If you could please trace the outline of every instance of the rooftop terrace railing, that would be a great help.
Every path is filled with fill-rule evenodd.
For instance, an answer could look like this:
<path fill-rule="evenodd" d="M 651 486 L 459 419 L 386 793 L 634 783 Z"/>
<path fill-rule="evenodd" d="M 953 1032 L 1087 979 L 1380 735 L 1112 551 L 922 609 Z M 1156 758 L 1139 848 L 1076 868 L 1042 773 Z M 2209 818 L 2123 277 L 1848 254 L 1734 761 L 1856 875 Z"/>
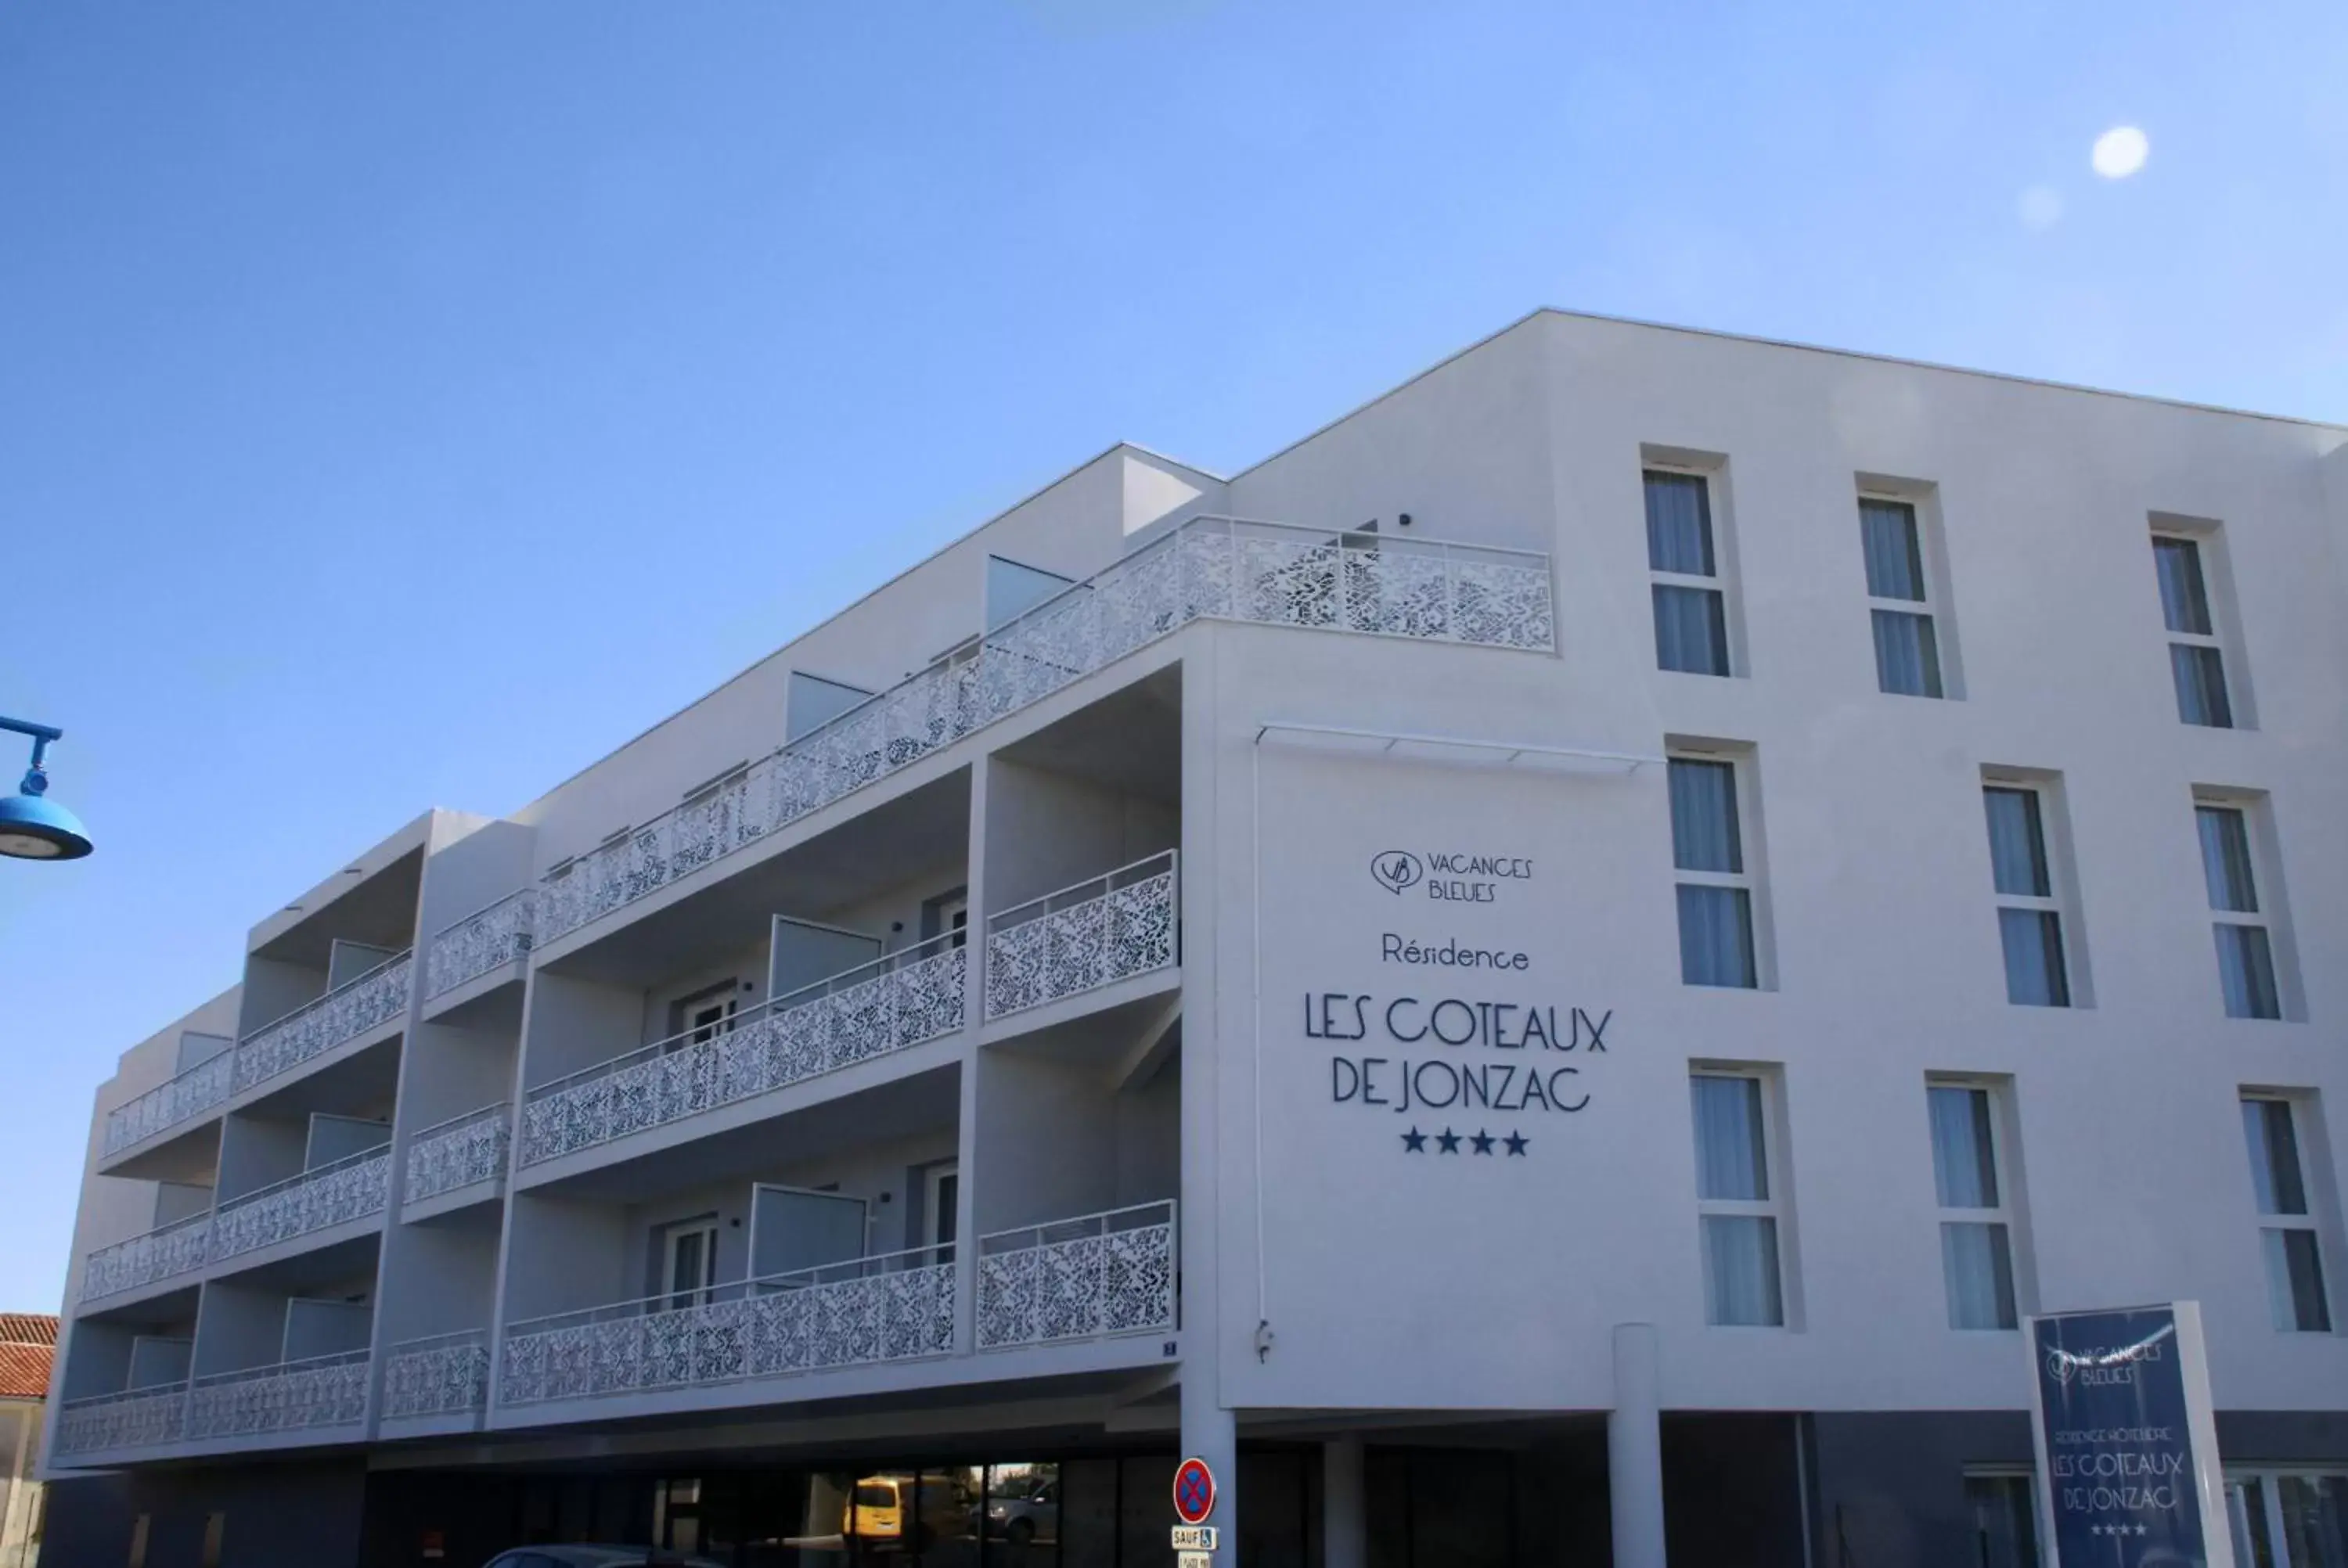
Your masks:
<path fill-rule="evenodd" d="M 216 1108 L 235 1094 L 256 1086 L 403 1014 L 407 1005 L 412 954 L 403 952 L 250 1034 L 238 1042 L 108 1113 L 101 1150 L 108 1157 Z"/>
<path fill-rule="evenodd" d="M 1547 651 L 1554 642 L 1550 558 L 1540 553 L 1203 516 L 1182 525 L 941 661 L 756 762 L 730 781 L 572 859 L 542 880 L 536 913 L 539 944 L 575 930 L 1062 689 L 1199 619 Z"/>
<path fill-rule="evenodd" d="M 525 1167 L 681 1120 L 951 1033 L 963 1026 L 967 952 L 951 932 L 875 959 L 746 1010 L 720 1025 L 687 1030 L 528 1091 L 522 1110 L 520 1163 Z"/>

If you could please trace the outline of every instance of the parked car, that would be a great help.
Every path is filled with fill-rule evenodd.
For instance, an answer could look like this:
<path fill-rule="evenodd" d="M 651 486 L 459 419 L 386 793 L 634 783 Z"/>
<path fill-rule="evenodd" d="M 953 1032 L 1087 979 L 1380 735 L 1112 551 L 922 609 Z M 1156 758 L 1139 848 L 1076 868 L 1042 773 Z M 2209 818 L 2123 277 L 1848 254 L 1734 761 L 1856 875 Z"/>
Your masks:
<path fill-rule="evenodd" d="M 1041 1531 L 1056 1522 L 1057 1501 L 1056 1481 L 1044 1481 L 1025 1495 L 994 1497 L 988 1501 L 985 1533 L 991 1538 L 1004 1540 L 1014 1546 L 1025 1546 L 1035 1540 Z"/>

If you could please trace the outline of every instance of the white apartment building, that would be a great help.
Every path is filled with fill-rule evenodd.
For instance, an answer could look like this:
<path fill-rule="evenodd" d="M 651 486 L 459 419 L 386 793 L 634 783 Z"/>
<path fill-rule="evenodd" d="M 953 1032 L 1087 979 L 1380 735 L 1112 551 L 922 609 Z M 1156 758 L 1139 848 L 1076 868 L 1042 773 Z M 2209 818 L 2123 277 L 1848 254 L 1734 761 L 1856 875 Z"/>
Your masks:
<path fill-rule="evenodd" d="M 98 1092 L 49 1437 L 48 1564 L 472 1563 L 529 1541 L 647 1542 L 733 1563 L 1164 1563 L 1175 1461 L 1202 1456 L 1220 1479 L 1219 1563 L 1337 1568 L 1567 1564 L 2021 1565 L 2035 1561 L 2024 1314 L 2179 1298 L 2201 1303 L 2240 1562 L 2338 1568 L 2348 1487 L 2348 1266 L 2337 1160 L 2348 1126 L 2348 429 L 1544 311 L 1231 477 L 1118 446 L 987 523 L 505 820 L 433 810 L 321 877 L 253 927 L 233 986 L 127 1053 Z"/>

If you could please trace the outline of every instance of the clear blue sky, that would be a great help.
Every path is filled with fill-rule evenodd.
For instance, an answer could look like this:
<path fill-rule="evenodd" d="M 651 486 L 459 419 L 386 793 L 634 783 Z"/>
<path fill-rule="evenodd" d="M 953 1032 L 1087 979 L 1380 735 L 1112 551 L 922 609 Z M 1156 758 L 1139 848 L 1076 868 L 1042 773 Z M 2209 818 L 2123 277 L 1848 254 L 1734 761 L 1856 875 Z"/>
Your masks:
<path fill-rule="evenodd" d="M 0 7 L 0 511 L 9 545 L 0 711 L 63 724 L 54 793 L 90 824 L 99 853 L 69 867 L 0 862 L 0 1308 L 57 1303 L 92 1093 L 120 1050 L 235 979 L 247 926 L 427 805 L 507 812 L 1008 502 L 1121 437 L 1220 470 L 1241 466 L 1540 303 L 1633 315 L 2348 422 L 2348 15 L 2337 0 L 2252 5 L 1682 5 L 1210 4 L 1209 0 L 814 0 L 70 3 Z M 2147 130 L 2150 161 L 2125 181 L 2091 172 L 2090 143 L 2118 123 Z"/>

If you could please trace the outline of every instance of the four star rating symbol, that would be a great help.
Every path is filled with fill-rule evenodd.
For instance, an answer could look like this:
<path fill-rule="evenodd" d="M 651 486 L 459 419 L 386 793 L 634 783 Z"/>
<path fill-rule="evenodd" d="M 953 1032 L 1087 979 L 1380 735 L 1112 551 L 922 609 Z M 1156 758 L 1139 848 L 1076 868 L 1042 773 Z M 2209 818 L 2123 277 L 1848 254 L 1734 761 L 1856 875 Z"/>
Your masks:
<path fill-rule="evenodd" d="M 2120 1537 L 2132 1536 L 2141 1537 L 2147 1533 L 2147 1526 L 2141 1524 L 2116 1523 L 2113 1524 L 2098 1524 L 2091 1526 L 2091 1534 L 2098 1536 Z"/>
<path fill-rule="evenodd" d="M 1406 1152 L 1414 1153 L 1425 1153 L 1430 1136 L 1442 1154 L 1457 1154 L 1464 1140 L 1477 1155 L 1492 1155 L 1497 1145 L 1505 1147 L 1507 1155 L 1515 1157 L 1527 1155 L 1530 1140 L 1521 1133 L 1510 1132 L 1504 1138 L 1497 1138 L 1481 1128 L 1472 1134 L 1458 1134 L 1447 1126 L 1437 1134 L 1424 1133 L 1415 1126 L 1399 1135 Z"/>

